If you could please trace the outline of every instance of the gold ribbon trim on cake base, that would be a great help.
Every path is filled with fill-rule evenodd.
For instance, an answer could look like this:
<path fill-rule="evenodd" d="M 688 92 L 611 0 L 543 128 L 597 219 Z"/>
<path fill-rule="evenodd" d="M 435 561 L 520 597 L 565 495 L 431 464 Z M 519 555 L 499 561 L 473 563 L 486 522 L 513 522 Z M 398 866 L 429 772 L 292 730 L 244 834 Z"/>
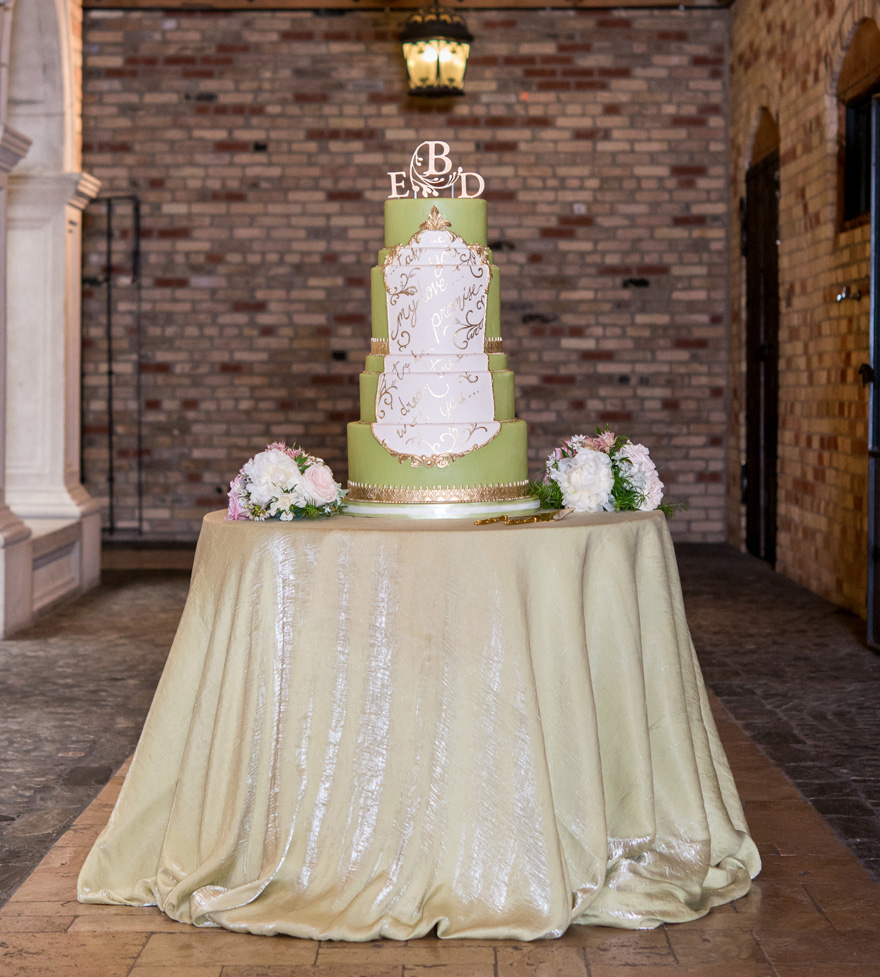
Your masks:
<path fill-rule="evenodd" d="M 379 338 L 371 337 L 371 355 L 389 355 L 389 340 L 386 338 Z"/>
<path fill-rule="evenodd" d="M 498 354 L 503 353 L 503 340 L 499 337 L 484 338 L 484 352 L 487 354 Z"/>
<path fill-rule="evenodd" d="M 425 488 L 368 484 L 349 481 L 348 500 L 393 503 L 426 503 L 489 502 L 524 498 L 528 497 L 528 481 L 520 481 L 493 485 L 433 487 Z"/>

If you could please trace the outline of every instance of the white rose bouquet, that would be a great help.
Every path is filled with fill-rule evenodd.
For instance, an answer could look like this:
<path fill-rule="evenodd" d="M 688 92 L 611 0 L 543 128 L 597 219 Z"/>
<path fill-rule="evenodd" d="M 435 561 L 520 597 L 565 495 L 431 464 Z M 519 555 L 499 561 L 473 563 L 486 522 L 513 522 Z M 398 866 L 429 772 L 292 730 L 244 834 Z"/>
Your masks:
<path fill-rule="evenodd" d="M 659 509 L 669 515 L 685 507 L 682 503 L 673 504 L 663 503 L 663 486 L 647 448 L 640 444 L 633 444 L 626 436 L 618 436 L 608 429 L 604 431 L 597 429 L 596 437 L 577 435 L 570 438 L 552 452 L 547 459 L 543 481 L 532 483 L 532 494 L 540 500 L 542 508 L 559 509 L 568 508 L 577 512 L 622 511 L 647 511 Z"/>
<path fill-rule="evenodd" d="M 281 442 L 275 442 L 249 460 L 230 484 L 227 518 L 231 520 L 250 520 L 263 521 L 274 518 L 289 522 L 295 518 L 328 516 L 338 513 L 346 492 L 334 481 L 331 469 L 320 459 L 295 446 L 289 447 Z"/>

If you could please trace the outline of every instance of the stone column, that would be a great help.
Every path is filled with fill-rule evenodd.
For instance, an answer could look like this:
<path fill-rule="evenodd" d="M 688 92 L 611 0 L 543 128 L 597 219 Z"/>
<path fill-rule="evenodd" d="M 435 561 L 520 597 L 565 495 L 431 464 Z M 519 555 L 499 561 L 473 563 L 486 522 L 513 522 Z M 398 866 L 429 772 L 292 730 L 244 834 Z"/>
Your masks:
<path fill-rule="evenodd" d="M 97 584 L 100 570 L 100 504 L 90 497 L 80 482 L 80 373 L 81 229 L 83 208 L 97 194 L 100 183 L 87 173 L 28 173 L 9 177 L 8 222 L 8 274 L 15 285 L 7 302 L 7 349 L 6 496 L 9 507 L 39 535 L 74 521 L 80 523 L 77 582 L 80 590 Z"/>
<path fill-rule="evenodd" d="M 30 139 L 13 129 L 4 126 L 0 135 L 0 636 L 5 637 L 29 623 L 32 613 L 32 556 L 31 531 L 9 507 L 5 498 L 3 459 L 6 451 L 5 420 L 7 397 L 6 383 L 7 333 L 5 318 L 7 287 L 6 277 L 7 209 L 7 189 L 10 171 L 26 153 L 30 145 Z"/>

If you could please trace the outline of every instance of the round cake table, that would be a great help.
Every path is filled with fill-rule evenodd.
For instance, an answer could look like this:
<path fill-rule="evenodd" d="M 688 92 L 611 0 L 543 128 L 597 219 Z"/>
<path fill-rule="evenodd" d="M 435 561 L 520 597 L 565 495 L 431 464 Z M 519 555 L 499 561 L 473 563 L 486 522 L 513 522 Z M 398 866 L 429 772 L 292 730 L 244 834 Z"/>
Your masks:
<path fill-rule="evenodd" d="M 436 928 L 439 937 L 535 938 L 561 935 L 571 923 L 640 927 L 690 920 L 747 892 L 760 864 L 714 724 L 686 623 L 675 559 L 664 515 L 655 512 L 571 517 L 560 522 L 517 525 L 340 518 L 290 523 L 228 522 L 220 512 L 205 517 L 184 614 L 119 802 L 79 875 L 79 899 L 86 902 L 157 906 L 176 920 L 239 931 L 327 939 L 416 938 Z"/>

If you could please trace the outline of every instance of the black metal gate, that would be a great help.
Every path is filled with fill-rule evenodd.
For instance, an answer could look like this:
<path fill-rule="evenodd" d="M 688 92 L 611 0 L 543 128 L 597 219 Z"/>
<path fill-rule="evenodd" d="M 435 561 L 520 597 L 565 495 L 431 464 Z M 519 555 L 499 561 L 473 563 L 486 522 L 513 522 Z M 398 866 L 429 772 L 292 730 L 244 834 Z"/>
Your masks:
<path fill-rule="evenodd" d="M 746 176 L 745 236 L 746 280 L 746 457 L 744 476 L 744 499 L 746 507 L 746 546 L 748 551 L 774 565 L 776 558 L 778 404 L 778 217 L 779 153 L 775 151 L 750 167 Z"/>

